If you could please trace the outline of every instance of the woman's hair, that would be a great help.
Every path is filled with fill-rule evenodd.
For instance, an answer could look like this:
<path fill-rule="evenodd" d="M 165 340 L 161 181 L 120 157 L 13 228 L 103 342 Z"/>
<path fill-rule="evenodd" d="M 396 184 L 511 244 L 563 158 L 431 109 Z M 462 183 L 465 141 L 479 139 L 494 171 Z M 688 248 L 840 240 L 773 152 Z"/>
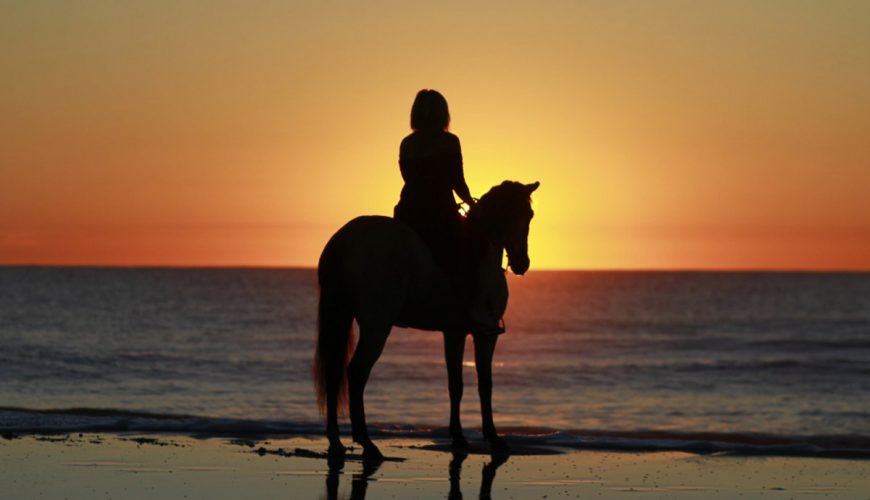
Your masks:
<path fill-rule="evenodd" d="M 420 131 L 447 130 L 450 122 L 450 116 L 446 99 L 438 91 L 430 89 L 423 89 L 418 92 L 412 106 L 410 120 L 411 128 L 415 131 Z"/>

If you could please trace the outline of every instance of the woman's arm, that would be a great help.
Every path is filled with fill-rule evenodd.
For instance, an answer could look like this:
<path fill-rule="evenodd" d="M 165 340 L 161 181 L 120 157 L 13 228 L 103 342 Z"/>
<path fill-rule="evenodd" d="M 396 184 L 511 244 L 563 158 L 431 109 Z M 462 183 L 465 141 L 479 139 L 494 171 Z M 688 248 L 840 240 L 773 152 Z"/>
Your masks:
<path fill-rule="evenodd" d="M 463 163 L 460 143 L 458 137 L 454 136 L 455 140 L 455 154 L 453 155 L 454 161 L 454 174 L 453 189 L 462 201 L 470 205 L 474 205 L 474 201 L 464 177 Z"/>
<path fill-rule="evenodd" d="M 460 161 L 459 167 L 460 173 L 460 179 L 454 187 L 454 190 L 461 200 L 470 205 L 474 205 L 474 201 L 466 182 L 462 173 L 462 169 L 461 160 Z"/>

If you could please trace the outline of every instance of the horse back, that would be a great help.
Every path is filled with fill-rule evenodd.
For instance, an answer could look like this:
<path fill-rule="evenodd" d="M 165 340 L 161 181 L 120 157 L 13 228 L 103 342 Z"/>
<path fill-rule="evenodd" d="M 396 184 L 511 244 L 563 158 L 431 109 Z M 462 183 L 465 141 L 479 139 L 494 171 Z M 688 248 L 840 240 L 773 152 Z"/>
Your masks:
<path fill-rule="evenodd" d="M 357 321 L 367 317 L 400 325 L 426 329 L 440 329 L 451 309 L 445 305 L 445 298 L 450 296 L 445 278 L 420 237 L 408 226 L 392 218 L 381 216 L 360 216 L 348 222 L 329 240 L 321 255 L 318 268 L 318 275 L 322 294 L 325 289 L 338 290 L 349 295 L 348 300 L 353 302 Z"/>

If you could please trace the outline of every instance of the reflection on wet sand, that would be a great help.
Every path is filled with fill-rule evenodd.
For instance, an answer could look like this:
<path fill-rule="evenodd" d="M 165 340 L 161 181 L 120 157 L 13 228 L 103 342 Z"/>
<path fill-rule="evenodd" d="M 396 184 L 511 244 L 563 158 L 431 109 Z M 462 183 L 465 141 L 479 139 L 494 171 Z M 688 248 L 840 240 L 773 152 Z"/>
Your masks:
<path fill-rule="evenodd" d="M 338 494 L 340 482 L 340 477 L 345 465 L 345 454 L 331 454 L 328 459 L 328 469 L 326 481 L 326 500 L 338 500 Z M 362 472 L 353 474 L 350 500 L 361 500 L 365 498 L 368 485 L 368 480 L 378 469 L 383 461 L 378 461 L 362 460 Z"/>
<path fill-rule="evenodd" d="M 481 482 L 479 494 L 479 499 L 491 499 L 491 492 L 497 469 L 502 465 L 508 461 L 509 455 L 505 454 L 493 454 L 490 461 L 484 464 L 482 469 Z M 463 497 L 460 484 L 462 464 L 468 455 L 464 453 L 453 452 L 453 457 L 449 464 L 449 470 L 450 490 L 448 494 L 448 500 L 462 500 Z"/>
<path fill-rule="evenodd" d="M 361 472 L 352 474 L 350 495 L 347 500 L 364 500 L 367 492 L 369 480 L 378 470 L 383 461 L 363 460 Z M 339 500 L 340 477 L 345 465 L 345 455 L 329 456 L 328 463 L 328 470 L 326 478 L 326 492 L 325 499 L 330 500 Z M 447 496 L 448 500 L 462 500 L 461 481 L 462 464 L 469 455 L 463 452 L 453 452 L 448 466 L 449 476 L 449 491 Z M 479 499 L 490 499 L 493 484 L 497 469 L 508 461 L 509 455 L 505 454 L 493 454 L 490 461 L 483 465 L 482 469 Z"/>

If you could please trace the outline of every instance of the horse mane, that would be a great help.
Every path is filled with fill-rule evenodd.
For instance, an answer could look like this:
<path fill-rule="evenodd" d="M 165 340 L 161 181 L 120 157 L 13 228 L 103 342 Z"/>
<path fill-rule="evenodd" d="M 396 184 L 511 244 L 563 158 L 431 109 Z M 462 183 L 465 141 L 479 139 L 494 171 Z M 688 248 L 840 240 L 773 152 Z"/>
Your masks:
<path fill-rule="evenodd" d="M 500 184 L 493 187 L 479 199 L 475 206 L 471 208 L 468 214 L 468 223 L 474 226 L 493 228 L 498 226 L 498 221 L 515 215 L 516 210 L 521 206 L 519 202 L 525 201 L 530 202 L 530 195 L 525 185 L 519 182 L 505 180 Z"/>

